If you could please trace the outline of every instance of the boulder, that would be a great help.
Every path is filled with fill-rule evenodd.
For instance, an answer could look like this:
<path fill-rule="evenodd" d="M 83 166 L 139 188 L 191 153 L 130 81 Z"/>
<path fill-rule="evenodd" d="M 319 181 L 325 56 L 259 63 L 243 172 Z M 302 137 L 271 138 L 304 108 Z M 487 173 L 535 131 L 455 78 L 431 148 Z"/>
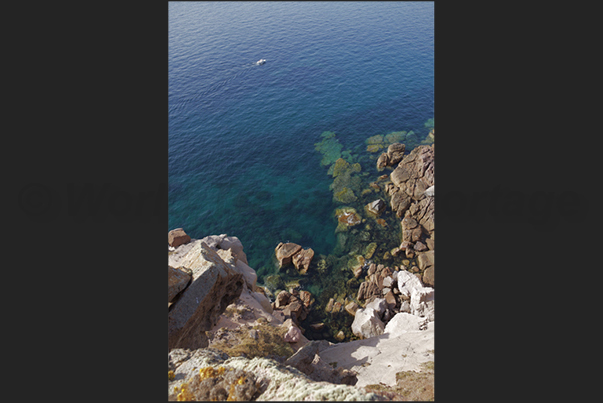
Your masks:
<path fill-rule="evenodd" d="M 434 185 L 432 185 L 432 186 L 425 190 L 424 195 L 429 197 L 433 197 L 434 195 Z"/>
<path fill-rule="evenodd" d="M 168 303 L 172 301 L 176 295 L 180 293 L 188 284 L 192 278 L 190 274 L 185 271 L 178 268 L 174 268 L 168 265 Z"/>
<path fill-rule="evenodd" d="M 176 248 L 183 244 L 189 243 L 191 240 L 190 236 L 186 234 L 182 228 L 177 228 L 168 232 L 168 242 L 169 246 Z"/>
<path fill-rule="evenodd" d="M 365 309 L 373 309 L 380 319 L 388 306 L 386 300 L 383 298 L 376 298 L 371 302 L 366 305 Z"/>
<path fill-rule="evenodd" d="M 384 201 L 380 199 L 379 199 L 367 204 L 367 210 L 376 215 L 380 215 L 383 210 L 384 210 L 386 206 Z"/>
<path fill-rule="evenodd" d="M 288 329 L 284 336 L 283 335 L 283 340 L 290 343 L 294 343 L 299 341 L 301 339 L 302 335 L 301 330 L 296 326 L 292 324 Z"/>
<path fill-rule="evenodd" d="M 278 308 L 283 308 L 287 305 L 289 304 L 290 295 L 289 292 L 282 290 L 277 296 L 275 300 L 275 307 Z"/>
<path fill-rule="evenodd" d="M 403 192 L 398 189 L 392 193 L 390 201 L 390 205 L 392 209 L 396 214 L 397 217 L 402 217 L 405 212 L 410 205 L 411 201 L 410 197 Z"/>
<path fill-rule="evenodd" d="M 392 309 L 396 307 L 397 301 L 392 291 L 390 291 L 386 293 L 385 298 L 386 304 L 387 302 L 388 309 Z"/>
<path fill-rule="evenodd" d="M 414 250 L 418 252 L 420 252 L 424 251 L 428 249 L 426 245 L 419 241 L 417 241 L 414 246 Z"/>
<path fill-rule="evenodd" d="M 403 158 L 404 153 L 405 149 L 405 144 L 398 143 L 394 143 L 389 146 L 387 150 L 388 160 L 388 166 L 392 166 L 400 162 Z"/>
<path fill-rule="evenodd" d="M 390 337 L 396 337 L 399 335 L 407 332 L 418 331 L 420 330 L 420 324 L 424 321 L 420 317 L 404 312 L 400 312 L 393 316 L 384 328 L 384 333 L 390 334 Z"/>
<path fill-rule="evenodd" d="M 397 278 L 398 288 L 400 292 L 400 295 L 404 296 L 408 299 L 411 295 L 413 290 L 417 289 L 422 290 L 423 286 L 418 278 L 413 274 L 407 271 L 398 271 Z"/>
<path fill-rule="evenodd" d="M 429 266 L 423 273 L 422 279 L 423 283 L 429 286 L 434 287 L 434 266 Z"/>
<path fill-rule="evenodd" d="M 377 160 L 376 166 L 379 171 L 383 170 L 388 164 L 389 162 L 389 158 L 387 154 L 388 153 L 382 153 Z"/>
<path fill-rule="evenodd" d="M 294 243 L 284 243 L 280 242 L 275 249 L 275 253 L 279 264 L 279 268 L 289 265 L 292 261 L 292 257 L 303 248 L 299 245 Z"/>
<path fill-rule="evenodd" d="M 312 296 L 310 292 L 303 290 L 302 289 L 299 293 L 299 297 L 305 307 L 310 307 L 310 306 L 312 302 Z"/>
<path fill-rule="evenodd" d="M 230 265 L 223 261 L 219 255 L 204 242 L 199 242 L 193 246 L 180 262 L 182 266 L 192 271 L 192 277 L 190 285 L 184 290 L 177 304 L 174 304 L 168 314 L 168 349 L 181 348 L 195 349 L 206 347 L 208 343 L 205 334 L 217 321 L 220 315 L 228 305 L 237 300 L 241 294 L 244 284 L 244 280 L 242 274 L 236 272 Z"/>
<path fill-rule="evenodd" d="M 373 308 L 366 308 L 364 309 L 358 309 L 351 327 L 352 333 L 361 339 L 373 337 L 383 334 L 385 326 L 379 317 L 378 313 Z"/>
<path fill-rule="evenodd" d="M 426 317 L 430 321 L 434 321 L 434 289 L 430 287 L 425 287 L 421 289 L 416 289 L 412 291 L 410 302 L 411 314 L 422 317 Z"/>
<path fill-rule="evenodd" d="M 422 271 L 426 270 L 429 267 L 434 266 L 434 250 L 430 250 L 426 252 L 417 253 L 417 260 L 419 269 Z"/>
<path fill-rule="evenodd" d="M 390 276 L 388 276 L 383 279 L 383 283 L 382 283 L 384 287 L 386 287 L 391 288 L 391 287 L 393 283 L 393 278 Z"/>
<path fill-rule="evenodd" d="M 354 302 L 350 302 L 349 304 L 345 305 L 345 309 L 350 315 L 355 316 L 356 312 L 358 309 L 358 304 L 357 304 Z"/>
<path fill-rule="evenodd" d="M 292 261 L 295 268 L 299 270 L 301 274 L 305 274 L 309 267 L 311 261 L 314 255 L 313 249 L 309 248 L 307 249 L 303 249 L 298 252 L 292 257 Z"/>

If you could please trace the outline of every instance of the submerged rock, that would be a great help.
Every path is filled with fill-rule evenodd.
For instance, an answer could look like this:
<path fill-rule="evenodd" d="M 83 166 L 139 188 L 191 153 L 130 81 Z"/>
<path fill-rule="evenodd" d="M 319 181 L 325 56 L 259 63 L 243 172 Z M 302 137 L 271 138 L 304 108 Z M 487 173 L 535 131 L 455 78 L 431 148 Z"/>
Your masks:
<path fill-rule="evenodd" d="M 295 268 L 299 270 L 301 274 L 305 274 L 309 268 L 312 259 L 314 255 L 313 249 L 310 248 L 306 249 L 301 250 L 293 256 L 292 261 L 295 267 Z"/>
<path fill-rule="evenodd" d="M 366 205 L 368 211 L 376 215 L 379 215 L 385 210 L 386 206 L 384 201 L 380 199 L 378 199 Z"/>

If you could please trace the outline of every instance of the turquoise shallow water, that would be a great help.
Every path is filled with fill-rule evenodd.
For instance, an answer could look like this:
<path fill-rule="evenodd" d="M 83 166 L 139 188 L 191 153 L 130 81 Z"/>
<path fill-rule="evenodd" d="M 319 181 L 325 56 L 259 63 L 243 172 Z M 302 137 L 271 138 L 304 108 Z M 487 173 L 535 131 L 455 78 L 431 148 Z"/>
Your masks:
<path fill-rule="evenodd" d="M 329 186 L 333 181 L 314 146 L 324 131 L 335 132 L 344 149 L 351 150 L 373 181 L 378 174 L 366 151 L 365 139 L 373 135 L 413 130 L 421 140 L 427 135 L 426 121 L 434 116 L 434 27 L 433 2 L 169 2 L 168 97 L 169 133 L 169 210 L 168 229 L 181 227 L 194 238 L 223 233 L 237 236 L 243 243 L 250 265 L 258 272 L 259 280 L 276 271 L 273 260 L 274 248 L 279 242 L 289 241 L 313 248 L 317 255 L 332 253 L 337 243 L 335 208 Z M 268 63 L 258 66 L 253 63 L 263 57 Z"/>

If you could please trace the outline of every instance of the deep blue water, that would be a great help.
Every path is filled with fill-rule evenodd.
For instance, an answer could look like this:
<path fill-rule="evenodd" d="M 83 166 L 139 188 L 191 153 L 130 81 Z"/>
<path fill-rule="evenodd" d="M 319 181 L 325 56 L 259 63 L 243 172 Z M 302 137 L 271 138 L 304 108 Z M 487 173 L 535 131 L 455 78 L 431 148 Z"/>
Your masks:
<path fill-rule="evenodd" d="M 366 150 L 365 138 L 394 131 L 412 130 L 423 138 L 427 133 L 424 123 L 434 115 L 434 2 L 169 2 L 169 103 L 169 216 L 168 229 L 181 227 L 194 238 L 225 233 L 236 236 L 242 241 L 250 264 L 261 278 L 275 270 L 272 261 L 275 246 L 280 242 L 289 241 L 313 248 L 316 253 L 329 254 L 336 244 L 334 208 L 327 167 L 319 165 L 322 157 L 314 148 L 324 131 L 334 131 L 344 148 L 360 153 Z M 373 164 L 363 164 L 363 171 L 377 172 Z M 253 63 L 263 57 L 268 63 L 258 66 Z"/>

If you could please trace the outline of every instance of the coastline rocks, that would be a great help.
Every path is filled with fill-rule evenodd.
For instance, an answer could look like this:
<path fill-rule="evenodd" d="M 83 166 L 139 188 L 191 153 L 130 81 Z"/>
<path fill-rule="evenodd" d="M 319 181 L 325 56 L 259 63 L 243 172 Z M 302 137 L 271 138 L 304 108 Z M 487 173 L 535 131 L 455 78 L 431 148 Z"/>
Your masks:
<path fill-rule="evenodd" d="M 190 236 L 186 234 L 182 228 L 177 228 L 168 232 L 168 242 L 169 246 L 176 248 L 183 244 L 189 243 L 191 240 Z"/>
<path fill-rule="evenodd" d="M 294 343 L 299 341 L 301 339 L 302 335 L 301 331 L 298 327 L 293 324 L 291 324 L 288 329 L 288 330 L 283 337 L 283 340 L 290 343 Z"/>
<path fill-rule="evenodd" d="M 190 274 L 181 269 L 172 267 L 168 265 L 168 303 L 172 302 L 172 301 L 182 290 L 186 288 L 192 278 Z"/>
<path fill-rule="evenodd" d="M 352 333 L 361 339 L 364 339 L 377 336 L 383 334 L 385 326 L 381 320 L 377 311 L 372 308 L 357 309 L 351 328 Z"/>
<path fill-rule="evenodd" d="M 292 261 L 295 268 L 299 270 L 301 274 L 305 274 L 309 267 L 311 261 L 314 255 L 313 249 L 310 248 L 306 249 L 302 249 L 292 257 Z"/>
<path fill-rule="evenodd" d="M 350 315 L 355 316 L 356 312 L 357 311 L 359 307 L 357 306 L 359 305 L 354 302 L 350 302 L 349 304 L 345 305 L 345 309 Z"/>
<path fill-rule="evenodd" d="M 405 149 L 405 145 L 401 143 L 393 143 L 388 147 L 387 151 L 388 161 L 388 165 L 392 166 L 398 163 L 402 160 Z"/>
<path fill-rule="evenodd" d="M 379 199 L 376 200 L 366 205 L 368 211 L 378 216 L 382 213 L 386 206 L 383 200 Z"/>
<path fill-rule="evenodd" d="M 303 248 L 299 245 L 294 243 L 284 243 L 280 242 L 275 249 L 275 253 L 279 264 L 279 268 L 282 268 L 287 265 L 291 264 L 293 256 Z"/>
<path fill-rule="evenodd" d="M 207 339 L 204 332 L 208 330 L 217 322 L 218 318 L 228 305 L 236 300 L 241 294 L 245 281 L 242 274 L 238 273 L 225 262 L 216 252 L 203 242 L 199 242 L 193 246 L 180 262 L 182 266 L 192 270 L 192 279 L 190 284 L 183 292 L 177 303 L 171 306 L 168 315 L 168 349 L 181 348 L 197 349 L 207 346 Z"/>
<path fill-rule="evenodd" d="M 226 400 L 229 389 L 221 396 L 203 395 L 194 393 L 199 391 L 200 369 L 210 367 L 218 370 L 221 366 L 226 369 L 225 374 L 231 373 L 236 374 L 252 374 L 255 378 L 254 385 L 256 389 L 255 394 L 251 395 L 243 393 L 239 398 L 242 400 L 285 401 L 308 400 L 312 401 L 331 400 L 349 401 L 364 400 L 380 400 L 376 394 L 366 392 L 360 388 L 346 384 L 335 384 L 315 381 L 296 367 L 281 364 L 272 359 L 258 358 L 230 357 L 226 354 L 217 352 L 211 349 L 200 349 L 189 351 L 177 349 L 171 351 L 168 355 L 169 368 L 174 371 L 174 379 L 168 382 L 168 401 L 176 401 L 181 388 L 186 384 L 194 394 L 193 399 L 200 401 L 213 399 Z M 252 385 L 248 385 L 244 381 L 242 385 L 233 387 L 232 401 L 239 396 L 237 392 L 245 392 L 253 389 Z M 341 370 L 335 371 L 331 369 L 330 375 L 347 375 L 351 372 Z M 211 378 L 202 382 L 211 382 Z M 313 359 L 317 354 L 312 354 Z"/>
<path fill-rule="evenodd" d="M 422 279 L 423 283 L 429 286 L 434 287 L 435 282 L 434 277 L 434 266 L 429 266 L 424 272 L 422 276 Z"/>

